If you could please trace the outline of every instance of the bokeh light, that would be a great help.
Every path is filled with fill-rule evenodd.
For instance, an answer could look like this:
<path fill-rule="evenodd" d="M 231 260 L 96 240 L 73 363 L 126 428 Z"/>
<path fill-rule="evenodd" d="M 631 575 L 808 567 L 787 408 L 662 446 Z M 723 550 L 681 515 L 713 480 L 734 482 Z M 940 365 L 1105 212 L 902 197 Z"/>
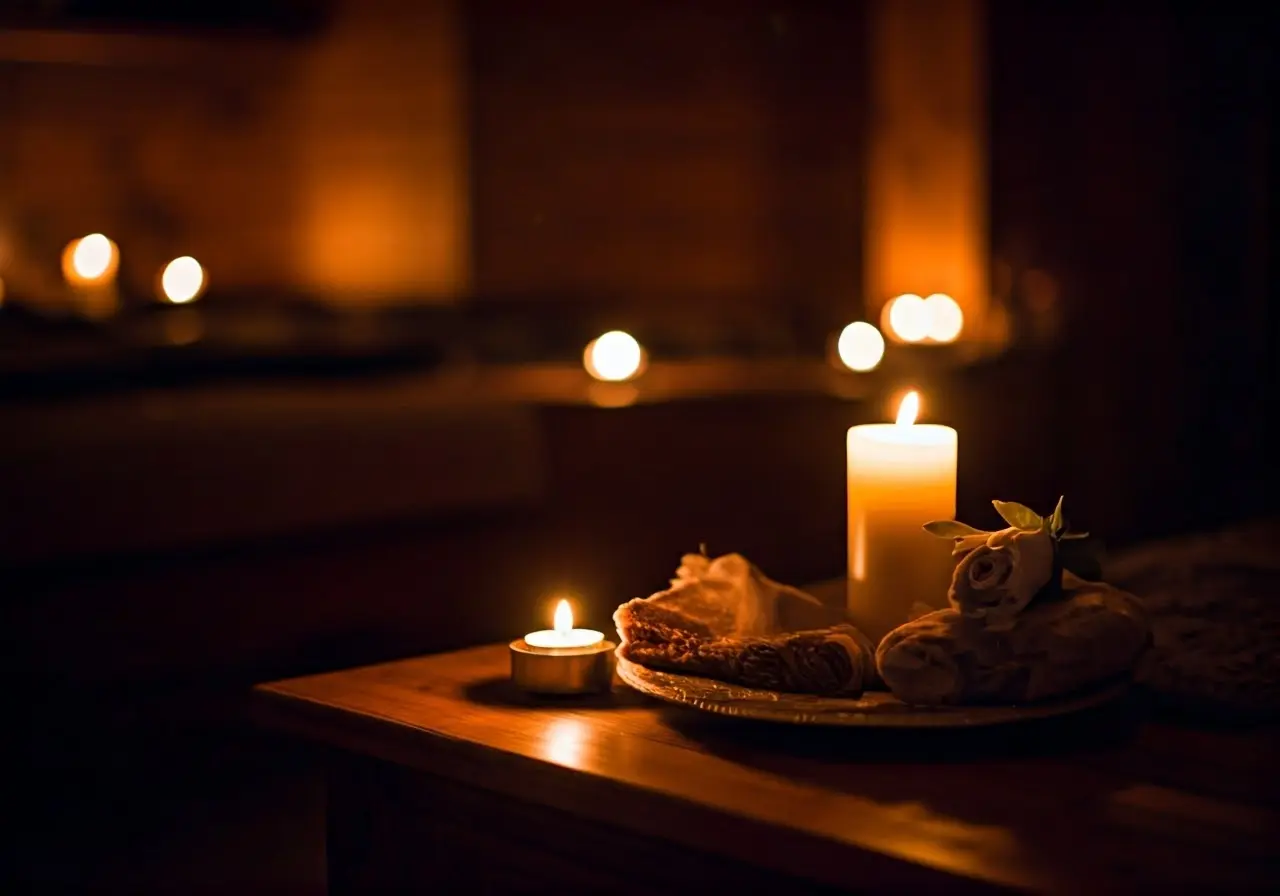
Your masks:
<path fill-rule="evenodd" d="M 893 299 L 886 305 L 885 316 L 890 332 L 902 341 L 910 343 L 920 342 L 928 337 L 931 323 L 929 309 L 921 296 L 914 294 L 904 294 Z"/>
<path fill-rule="evenodd" d="M 646 360 L 644 351 L 635 338 L 623 331 L 617 330 L 604 333 L 588 344 L 584 352 L 583 366 L 594 379 L 612 382 L 620 382 L 634 378 L 642 371 Z"/>
<path fill-rule="evenodd" d="M 925 298 L 925 305 L 929 321 L 928 338 L 939 343 L 951 343 L 959 337 L 964 325 L 964 315 L 959 305 L 951 296 L 941 293 L 937 293 Z"/>
<path fill-rule="evenodd" d="M 885 351 L 885 341 L 879 330 L 871 324 L 863 321 L 849 323 L 840 333 L 837 343 L 837 352 L 843 364 L 852 370 L 860 372 L 870 371 L 876 367 L 882 359 Z"/>
<path fill-rule="evenodd" d="M 119 258 L 116 245 L 102 233 L 93 233 L 68 243 L 63 253 L 62 264 L 64 275 L 68 281 L 75 283 L 105 283 L 111 280 L 117 270 Z"/>
<path fill-rule="evenodd" d="M 200 295 L 205 285 L 205 275 L 201 266 L 192 256 L 183 256 L 170 261 L 165 267 L 161 275 L 161 290 L 164 298 L 173 303 L 180 304 L 190 302 Z"/>

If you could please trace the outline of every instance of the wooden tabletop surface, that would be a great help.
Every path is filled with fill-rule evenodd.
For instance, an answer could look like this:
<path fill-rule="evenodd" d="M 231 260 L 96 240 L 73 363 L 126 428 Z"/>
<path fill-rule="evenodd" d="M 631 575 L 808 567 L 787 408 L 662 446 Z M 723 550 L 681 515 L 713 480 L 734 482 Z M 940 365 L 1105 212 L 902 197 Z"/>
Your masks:
<path fill-rule="evenodd" d="M 1280 739 L 1276 728 L 1210 731 L 1143 720 L 1144 709 L 1131 701 L 1053 721 L 953 732 L 798 728 L 725 719 L 651 701 L 621 687 L 605 698 L 538 700 L 510 688 L 506 645 L 495 645 L 261 685 L 255 691 L 255 712 L 264 724 L 322 743 L 762 867 L 852 889 L 871 879 L 900 887 L 1017 888 L 1048 892 L 1272 889 L 1280 885 L 1280 780 L 1274 770 Z"/>

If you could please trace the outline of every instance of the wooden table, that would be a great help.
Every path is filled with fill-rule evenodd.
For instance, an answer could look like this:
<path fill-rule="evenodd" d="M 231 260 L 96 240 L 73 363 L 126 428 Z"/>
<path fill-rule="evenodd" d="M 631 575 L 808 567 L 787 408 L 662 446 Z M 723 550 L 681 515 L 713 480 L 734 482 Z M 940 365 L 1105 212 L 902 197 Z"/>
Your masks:
<path fill-rule="evenodd" d="M 1229 891 L 1280 887 L 1280 783 L 1274 770 L 1280 738 L 1278 731 L 1203 731 L 1144 721 L 1141 706 L 1125 702 L 1079 716 L 1023 725 L 957 732 L 803 729 L 722 719 L 650 701 L 621 687 L 608 697 L 539 701 L 509 688 L 506 646 L 497 645 L 262 685 L 254 696 L 259 720 L 334 749 L 329 809 L 330 885 L 335 895 L 382 886 L 464 886 L 471 892 L 573 892 L 647 893 L 722 890 L 809 892 L 846 889 L 895 891 L 1013 889 L 1058 892 Z"/>

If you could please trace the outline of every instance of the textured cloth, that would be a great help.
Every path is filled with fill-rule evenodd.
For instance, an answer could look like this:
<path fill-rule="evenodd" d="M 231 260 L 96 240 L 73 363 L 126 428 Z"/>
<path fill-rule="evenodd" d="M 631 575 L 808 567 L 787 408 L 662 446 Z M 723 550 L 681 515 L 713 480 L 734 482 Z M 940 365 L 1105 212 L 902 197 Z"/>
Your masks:
<path fill-rule="evenodd" d="M 1280 717 L 1280 520 L 1263 520 L 1215 533 L 1172 538 L 1133 549 L 1105 564 L 1107 579 L 1139 596 L 1151 620 L 1153 644 L 1138 666 L 1137 680 L 1167 705 L 1191 713 L 1234 721 L 1266 720 Z"/>
<path fill-rule="evenodd" d="M 822 607 L 815 599 L 793 588 L 773 582 L 738 554 L 712 559 L 697 555 L 686 555 L 670 589 L 620 606 L 613 616 L 621 639 L 620 656 L 651 668 L 707 677 L 756 688 L 800 693 L 856 695 L 875 680 L 873 646 L 855 627 L 845 624 L 797 632 L 785 632 L 786 619 L 802 617 Z"/>
<path fill-rule="evenodd" d="M 719 638 L 676 613 L 638 599 L 620 607 L 615 616 L 622 641 L 620 653 L 626 659 L 651 668 L 696 675 L 765 690 L 830 695 L 860 695 L 869 682 L 873 655 L 869 642 L 852 626 L 846 625 L 813 631 L 743 638 L 729 637 Z"/>

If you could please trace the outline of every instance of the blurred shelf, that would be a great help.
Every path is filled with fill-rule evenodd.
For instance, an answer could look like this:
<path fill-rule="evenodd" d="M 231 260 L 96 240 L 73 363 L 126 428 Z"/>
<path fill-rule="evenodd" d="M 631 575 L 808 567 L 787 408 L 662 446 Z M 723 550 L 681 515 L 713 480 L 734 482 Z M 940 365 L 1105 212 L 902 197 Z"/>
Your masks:
<path fill-rule="evenodd" d="M 225 65 L 229 50 L 234 52 L 240 65 L 244 63 L 247 56 L 262 55 L 278 56 L 288 50 L 289 44 L 265 36 L 234 34 L 222 40 L 184 34 L 99 31 L 85 31 L 0 27 L 0 62 L 46 64 L 97 67 L 128 67 L 189 68 Z"/>
<path fill-rule="evenodd" d="M 143 308 L 96 325 L 73 318 L 52 319 L 10 308 L 0 315 L 0 401 L 25 404 L 152 390 L 262 392 L 277 389 L 368 392 L 407 388 L 432 402 L 489 402 L 613 406 L 770 394 L 811 394 L 857 401 L 884 387 L 981 363 L 1000 354 L 1003 347 L 971 342 L 942 346 L 888 345 L 881 366 L 867 374 L 852 373 L 835 361 L 832 325 L 780 315 L 757 322 L 738 318 L 643 315 L 593 319 L 576 310 L 460 306 L 372 313 L 299 306 L 207 306 Z M 596 382 L 582 369 L 582 349 L 600 332 L 620 326 L 634 333 L 649 354 L 649 365 L 641 378 L 622 384 Z"/>
<path fill-rule="evenodd" d="M 440 379 L 459 395 L 476 395 L 492 401 L 552 405 L 587 405 L 609 407 L 766 395 L 824 395 L 852 401 L 871 394 L 873 377 L 840 371 L 820 361 L 808 359 L 711 359 L 651 362 L 642 376 L 630 382 L 598 382 L 587 375 L 580 364 L 558 363 L 476 366 L 446 373 Z"/>

